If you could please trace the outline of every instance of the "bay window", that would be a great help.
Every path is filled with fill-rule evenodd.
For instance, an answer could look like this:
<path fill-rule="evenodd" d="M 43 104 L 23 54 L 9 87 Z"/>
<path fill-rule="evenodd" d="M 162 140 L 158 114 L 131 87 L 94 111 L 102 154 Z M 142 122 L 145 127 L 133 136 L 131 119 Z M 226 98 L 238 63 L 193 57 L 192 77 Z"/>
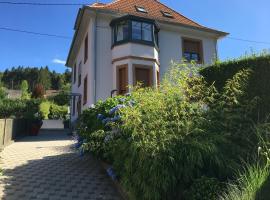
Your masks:
<path fill-rule="evenodd" d="M 140 43 L 147 45 L 155 46 L 158 47 L 158 34 L 159 30 L 154 20 L 151 20 L 139 17 L 131 16 L 130 15 L 124 17 L 115 19 L 111 22 L 112 30 L 112 42 L 113 46 L 120 44 L 127 43 L 127 42 Z"/>

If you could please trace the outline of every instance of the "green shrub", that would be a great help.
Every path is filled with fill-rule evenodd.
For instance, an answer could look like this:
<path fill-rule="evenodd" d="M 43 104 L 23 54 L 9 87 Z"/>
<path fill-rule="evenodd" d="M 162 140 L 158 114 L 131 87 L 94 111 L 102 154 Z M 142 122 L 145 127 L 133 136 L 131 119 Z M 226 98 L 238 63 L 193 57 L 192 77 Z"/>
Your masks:
<path fill-rule="evenodd" d="M 39 109 L 41 114 L 44 119 L 48 119 L 48 116 L 50 112 L 50 108 L 52 104 L 50 101 L 44 101 L 40 104 Z"/>
<path fill-rule="evenodd" d="M 217 200 L 219 196 L 223 189 L 223 185 L 219 180 L 215 178 L 211 178 L 203 176 L 202 177 L 195 180 L 192 184 L 190 188 L 185 193 L 185 199 L 188 200 Z"/>
<path fill-rule="evenodd" d="M 157 200 L 164 199 L 177 199 L 181 192 L 187 189 L 197 178 L 204 175 L 217 178 L 221 180 L 225 180 L 232 175 L 231 168 L 239 168 L 240 160 L 249 157 L 257 141 L 254 137 L 254 126 L 250 117 L 255 105 L 252 101 L 245 101 L 245 89 L 251 73 L 248 69 L 240 71 L 228 81 L 219 93 L 213 85 L 208 86 L 202 77 L 198 76 L 195 66 L 183 64 L 174 64 L 166 75 L 159 89 L 134 87 L 131 96 L 126 98 L 118 97 L 103 102 L 99 102 L 96 106 L 85 111 L 79 119 L 78 131 L 81 137 L 85 139 L 84 148 L 95 153 L 99 157 L 111 162 L 121 182 L 132 198 Z M 108 119 L 120 116 L 120 120 L 107 123 L 107 121 L 97 119 L 98 114 L 102 114 L 103 118 Z M 119 104 L 126 105 L 112 114 L 111 109 Z"/>
<path fill-rule="evenodd" d="M 48 118 L 51 119 L 60 119 L 65 120 L 68 116 L 67 117 L 68 113 L 68 107 L 66 106 L 59 106 L 55 104 L 51 104 L 49 110 Z"/>
<path fill-rule="evenodd" d="M 252 100 L 255 97 L 259 97 L 259 102 L 256 109 L 253 114 L 253 118 L 256 122 L 257 120 L 264 121 L 268 116 L 270 112 L 270 86 L 269 82 L 270 74 L 270 54 L 263 54 L 258 56 L 250 56 L 242 58 L 236 60 L 232 60 L 224 62 L 220 62 L 208 67 L 204 69 L 200 72 L 205 78 L 208 83 L 210 84 L 214 83 L 215 87 L 220 91 L 222 90 L 228 80 L 232 78 L 236 73 L 244 69 L 251 69 L 253 72 L 247 84 L 247 89 L 246 96 L 248 100 Z"/>

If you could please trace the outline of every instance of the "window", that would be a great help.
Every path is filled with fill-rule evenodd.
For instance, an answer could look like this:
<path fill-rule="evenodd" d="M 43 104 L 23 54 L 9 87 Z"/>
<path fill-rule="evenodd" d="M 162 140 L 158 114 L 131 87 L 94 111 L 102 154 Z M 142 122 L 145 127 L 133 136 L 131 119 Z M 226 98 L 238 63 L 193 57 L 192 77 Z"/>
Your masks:
<path fill-rule="evenodd" d="M 114 19 L 110 24 L 112 27 L 112 47 L 125 43 L 131 42 L 136 43 L 158 47 L 158 35 L 159 29 L 158 27 L 153 20 L 140 17 L 132 16 L 125 16 L 125 17 Z"/>
<path fill-rule="evenodd" d="M 74 96 L 73 95 L 72 104 L 73 102 L 72 107 L 72 115 L 75 116 L 76 110 L 76 97 Z"/>
<path fill-rule="evenodd" d="M 142 87 L 151 87 L 153 85 L 152 70 L 152 66 L 137 65 L 133 65 L 134 74 L 133 77 L 134 81 L 134 85 L 141 84 Z"/>
<path fill-rule="evenodd" d="M 160 74 L 158 70 L 157 69 L 157 74 L 156 72 L 157 78 L 157 85 L 159 88 L 160 84 Z"/>
<path fill-rule="evenodd" d="M 164 11 L 161 11 L 162 15 L 165 17 L 170 18 L 174 18 L 172 14 L 168 12 Z"/>
<path fill-rule="evenodd" d="M 137 40 L 149 41 L 149 42 L 153 41 L 152 36 L 152 24 L 136 21 L 132 21 L 132 39 Z"/>
<path fill-rule="evenodd" d="M 128 26 L 128 21 L 122 21 L 124 22 L 120 22 L 116 27 L 116 40 L 117 42 L 125 40 L 129 39 L 128 38 L 128 34 L 129 36 L 128 31 L 129 33 Z"/>
<path fill-rule="evenodd" d="M 87 87 L 88 81 L 88 77 L 86 74 L 86 77 L 84 79 L 84 87 L 83 91 L 84 89 L 83 96 L 83 104 L 85 105 L 87 102 L 87 97 L 88 91 Z"/>
<path fill-rule="evenodd" d="M 77 111 L 78 117 L 81 113 L 81 97 L 79 97 L 79 100 L 77 102 Z"/>
<path fill-rule="evenodd" d="M 142 39 L 141 34 L 141 25 L 142 23 L 140 22 L 132 21 L 132 39 L 139 40 L 141 40 Z"/>
<path fill-rule="evenodd" d="M 73 83 L 75 84 L 76 83 L 77 69 L 76 62 L 73 69 Z"/>
<path fill-rule="evenodd" d="M 139 6 L 135 6 L 137 12 L 147 13 L 147 12 L 144 7 Z"/>
<path fill-rule="evenodd" d="M 82 62 L 80 62 L 78 72 L 78 87 L 80 87 L 81 83 L 81 78 L 82 66 Z"/>
<path fill-rule="evenodd" d="M 189 62 L 194 61 L 198 63 L 203 63 L 203 58 L 202 45 L 202 41 L 198 40 L 190 39 L 183 39 L 183 55 L 184 59 L 188 61 Z"/>
<path fill-rule="evenodd" d="M 88 35 L 87 35 L 84 42 L 84 62 L 85 64 L 88 58 Z"/>
<path fill-rule="evenodd" d="M 128 91 L 128 65 L 123 65 L 121 66 L 117 66 L 117 85 L 118 93 L 119 95 L 123 95 L 127 93 Z"/>

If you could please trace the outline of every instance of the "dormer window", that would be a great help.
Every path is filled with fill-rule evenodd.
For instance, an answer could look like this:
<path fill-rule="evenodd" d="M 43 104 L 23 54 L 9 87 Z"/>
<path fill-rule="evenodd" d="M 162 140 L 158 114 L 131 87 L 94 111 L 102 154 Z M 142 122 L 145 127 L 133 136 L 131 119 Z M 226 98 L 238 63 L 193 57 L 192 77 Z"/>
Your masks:
<path fill-rule="evenodd" d="M 170 18 L 174 18 L 172 14 L 168 12 L 164 11 L 161 11 L 161 13 L 162 13 L 164 17 Z"/>
<path fill-rule="evenodd" d="M 139 6 L 135 6 L 137 12 L 146 13 L 147 13 L 146 9 L 143 7 Z"/>

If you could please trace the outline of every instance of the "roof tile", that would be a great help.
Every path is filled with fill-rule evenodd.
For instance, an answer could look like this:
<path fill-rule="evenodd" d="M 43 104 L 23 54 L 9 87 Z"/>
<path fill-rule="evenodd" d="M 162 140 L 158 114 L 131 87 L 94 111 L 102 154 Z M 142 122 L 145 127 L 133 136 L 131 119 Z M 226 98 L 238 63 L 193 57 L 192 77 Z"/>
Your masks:
<path fill-rule="evenodd" d="M 89 6 L 98 9 L 114 11 L 115 12 L 124 13 L 137 16 L 153 19 L 164 21 L 172 22 L 202 28 L 206 28 L 199 24 L 185 17 L 179 13 L 168 7 L 157 0 L 116 0 L 112 2 L 107 4 L 96 3 Z M 144 7 L 147 12 L 147 13 L 138 12 L 135 7 L 136 6 Z M 166 17 L 163 15 L 161 11 L 170 13 L 172 16 L 172 18 Z"/>

